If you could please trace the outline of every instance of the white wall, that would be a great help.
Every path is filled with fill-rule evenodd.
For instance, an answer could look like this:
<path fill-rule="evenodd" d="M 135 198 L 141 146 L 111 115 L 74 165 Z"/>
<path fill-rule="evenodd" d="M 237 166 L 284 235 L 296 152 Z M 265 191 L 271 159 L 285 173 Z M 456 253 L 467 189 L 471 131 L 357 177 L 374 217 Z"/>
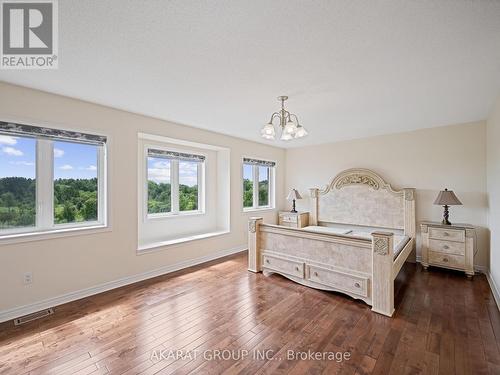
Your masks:
<path fill-rule="evenodd" d="M 467 222 L 479 227 L 478 244 L 479 251 L 475 259 L 475 264 L 484 267 L 488 265 L 488 244 L 486 207 L 486 127 L 484 122 L 449 126 L 410 132 L 288 150 L 286 162 L 286 188 L 298 188 L 304 198 L 309 196 L 308 187 L 324 187 L 339 172 L 348 168 L 369 168 L 380 174 L 396 188 L 411 187 L 416 188 L 416 210 L 417 222 L 424 220 L 440 221 L 442 217 L 442 207 L 434 206 L 433 202 L 438 192 L 446 187 L 455 191 L 464 205 L 450 208 L 452 222 Z M 296 202 L 300 210 L 308 210 L 309 204 L 308 198 Z"/>
<path fill-rule="evenodd" d="M 490 232 L 491 249 L 490 262 L 490 273 L 493 280 L 497 287 L 500 287 L 500 97 L 499 97 L 487 122 L 487 183 L 489 210 L 488 217 Z"/>
<path fill-rule="evenodd" d="M 222 250 L 240 247 L 247 243 L 247 218 L 256 214 L 242 212 L 241 155 L 253 155 L 277 161 L 276 188 L 278 197 L 284 196 L 284 173 L 285 151 L 277 148 L 130 113 L 21 87 L 0 83 L 0 119 L 24 121 L 105 134 L 109 140 L 109 161 L 110 217 L 112 230 L 108 232 L 6 245 L 0 245 L 0 311 L 32 303 L 133 275 L 145 272 L 183 261 L 216 253 Z M 165 248 L 155 252 L 137 255 L 138 233 L 137 175 L 138 167 L 138 132 L 142 132 L 229 148 L 231 153 L 230 173 L 231 179 L 231 234 Z M 258 213 L 269 222 L 275 222 L 277 214 L 274 210 Z M 33 272 L 34 284 L 23 286 L 23 272 Z"/>

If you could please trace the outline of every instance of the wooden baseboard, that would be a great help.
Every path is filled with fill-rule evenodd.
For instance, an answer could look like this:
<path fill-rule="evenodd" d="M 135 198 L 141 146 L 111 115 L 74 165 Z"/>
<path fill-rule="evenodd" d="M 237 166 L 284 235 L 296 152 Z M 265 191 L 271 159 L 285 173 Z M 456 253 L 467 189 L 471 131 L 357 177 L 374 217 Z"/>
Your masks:
<path fill-rule="evenodd" d="M 0 311 L 0 323 L 33 313 L 41 310 L 60 305 L 97 294 L 127 285 L 173 272 L 186 268 L 204 263 L 247 250 L 247 245 L 243 245 L 224 250 L 205 256 L 180 262 L 143 273 L 108 282 L 92 287 L 83 289 L 47 299 L 27 305 L 21 306 L 6 310 Z"/>

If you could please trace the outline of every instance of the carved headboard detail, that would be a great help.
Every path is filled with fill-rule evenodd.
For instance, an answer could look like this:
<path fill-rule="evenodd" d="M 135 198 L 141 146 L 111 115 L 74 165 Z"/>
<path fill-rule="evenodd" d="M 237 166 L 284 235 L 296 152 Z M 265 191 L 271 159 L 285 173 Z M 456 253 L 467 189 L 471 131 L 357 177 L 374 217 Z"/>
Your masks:
<path fill-rule="evenodd" d="M 313 226 L 319 222 L 357 225 L 404 230 L 405 234 L 415 236 L 415 200 L 414 189 L 408 189 L 394 190 L 379 174 L 367 169 L 349 169 L 340 173 L 323 189 L 314 188 L 310 189 L 312 206 L 310 220 Z"/>

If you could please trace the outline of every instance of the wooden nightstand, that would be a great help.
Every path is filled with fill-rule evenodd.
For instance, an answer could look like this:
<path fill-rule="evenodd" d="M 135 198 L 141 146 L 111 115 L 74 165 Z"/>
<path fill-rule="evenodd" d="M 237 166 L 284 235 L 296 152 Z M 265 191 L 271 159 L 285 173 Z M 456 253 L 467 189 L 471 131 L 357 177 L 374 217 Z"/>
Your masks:
<path fill-rule="evenodd" d="M 279 212 L 279 216 L 278 225 L 296 228 L 301 228 L 305 227 L 309 225 L 309 212 L 300 212 L 294 213 L 284 211 L 286 212 Z"/>
<path fill-rule="evenodd" d="M 422 246 L 421 263 L 425 270 L 429 265 L 464 271 L 468 277 L 474 276 L 474 252 L 476 236 L 474 226 L 467 224 L 463 224 L 445 225 L 434 222 L 421 222 Z"/>

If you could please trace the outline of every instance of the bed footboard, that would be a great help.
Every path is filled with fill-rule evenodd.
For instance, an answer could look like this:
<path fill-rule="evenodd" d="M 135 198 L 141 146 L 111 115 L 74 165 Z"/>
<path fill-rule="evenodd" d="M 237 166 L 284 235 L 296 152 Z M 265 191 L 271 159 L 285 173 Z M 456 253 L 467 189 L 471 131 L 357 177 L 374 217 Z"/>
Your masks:
<path fill-rule="evenodd" d="M 391 317 L 394 310 L 394 279 L 413 247 L 414 239 L 410 240 L 394 260 L 394 233 L 379 231 L 372 233 L 371 239 L 340 235 L 315 233 L 297 229 L 264 224 L 262 218 L 254 217 L 249 219 L 248 230 L 249 240 L 248 270 L 255 273 L 264 271 L 264 275 L 278 273 L 294 281 L 313 288 L 340 292 L 361 300 L 372 306 L 372 311 Z"/>

